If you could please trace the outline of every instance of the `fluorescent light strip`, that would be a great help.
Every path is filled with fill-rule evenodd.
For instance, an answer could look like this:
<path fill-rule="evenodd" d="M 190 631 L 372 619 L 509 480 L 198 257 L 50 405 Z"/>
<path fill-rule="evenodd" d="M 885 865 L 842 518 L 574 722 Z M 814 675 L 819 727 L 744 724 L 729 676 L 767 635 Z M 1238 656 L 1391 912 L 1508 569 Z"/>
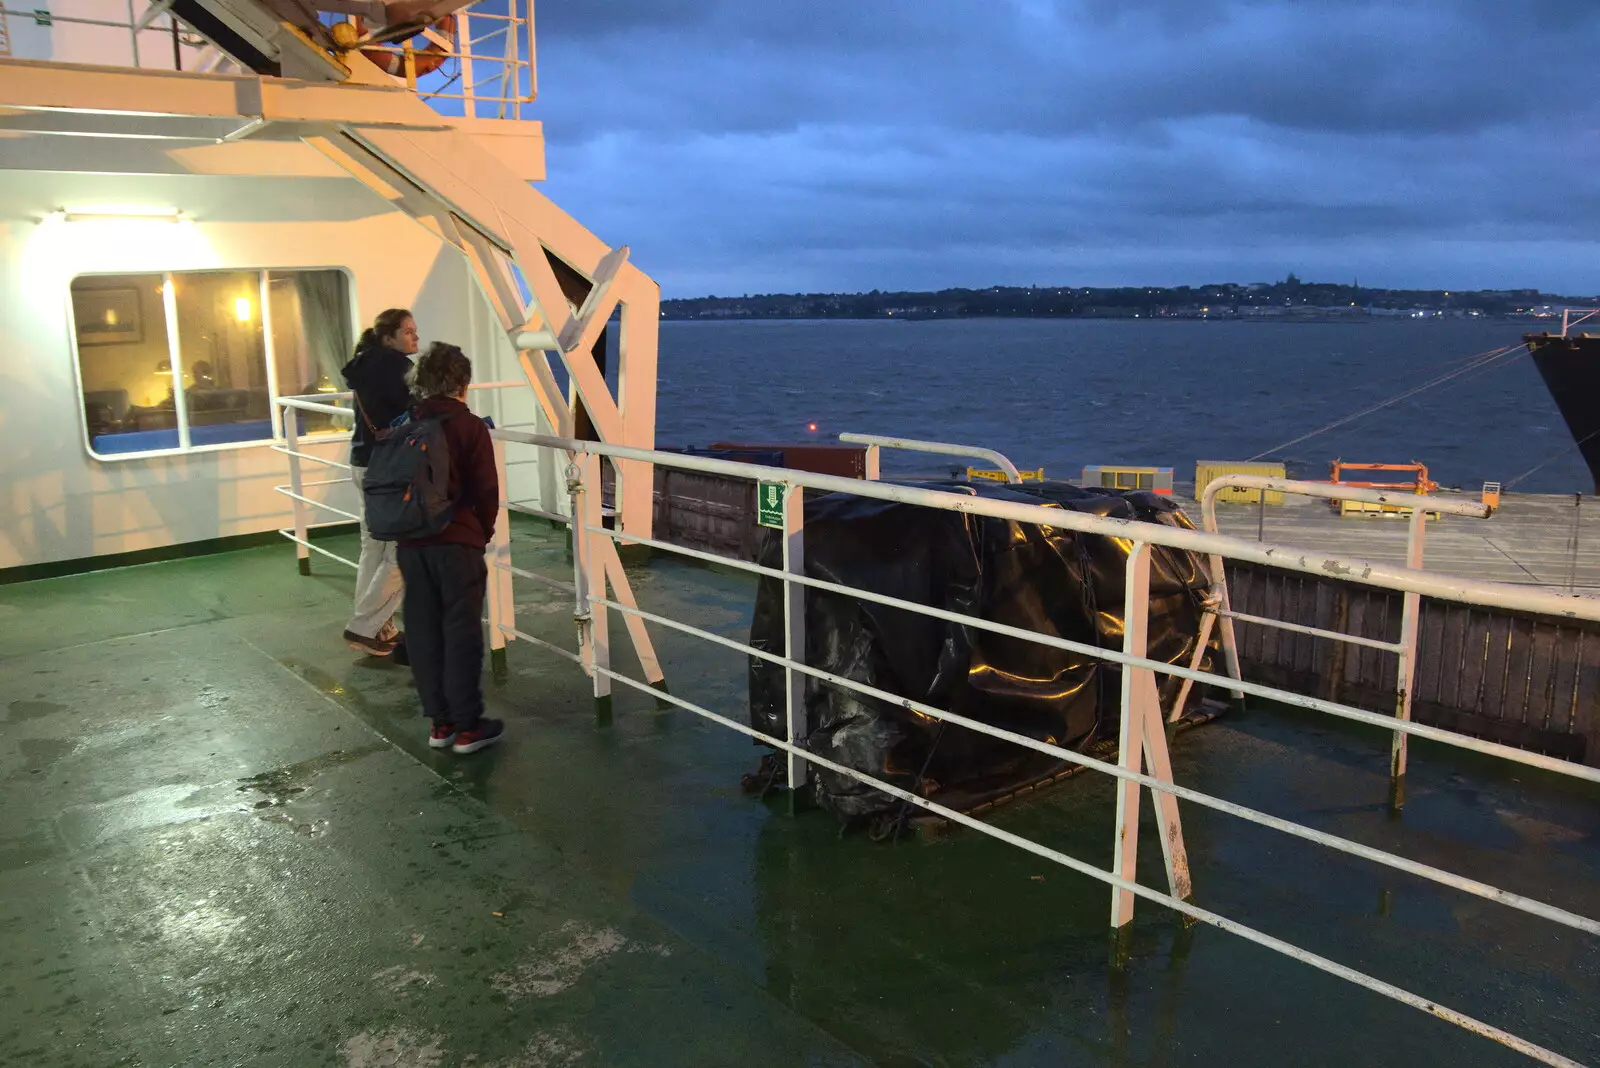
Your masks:
<path fill-rule="evenodd" d="M 184 221 L 186 217 L 181 210 L 159 211 L 148 211 L 82 210 L 60 209 L 58 213 L 66 222 L 105 221 L 137 221 L 175 223 Z"/>

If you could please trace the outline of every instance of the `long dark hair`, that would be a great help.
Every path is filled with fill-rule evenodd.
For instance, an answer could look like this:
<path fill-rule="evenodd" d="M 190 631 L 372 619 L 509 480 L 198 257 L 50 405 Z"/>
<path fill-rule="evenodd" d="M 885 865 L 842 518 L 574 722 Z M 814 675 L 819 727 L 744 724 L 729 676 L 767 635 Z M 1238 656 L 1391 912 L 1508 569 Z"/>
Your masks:
<path fill-rule="evenodd" d="M 470 361 L 459 347 L 445 342 L 433 342 L 417 361 L 411 372 L 411 385 L 414 396 L 423 401 L 437 396 L 456 397 L 471 383 L 472 369 Z"/>
<path fill-rule="evenodd" d="M 387 343 L 388 339 L 398 333 L 406 320 L 414 318 L 410 310 L 401 308 L 391 308 L 383 311 L 376 317 L 372 326 L 363 331 L 357 343 L 357 351 L 374 348 Z"/>

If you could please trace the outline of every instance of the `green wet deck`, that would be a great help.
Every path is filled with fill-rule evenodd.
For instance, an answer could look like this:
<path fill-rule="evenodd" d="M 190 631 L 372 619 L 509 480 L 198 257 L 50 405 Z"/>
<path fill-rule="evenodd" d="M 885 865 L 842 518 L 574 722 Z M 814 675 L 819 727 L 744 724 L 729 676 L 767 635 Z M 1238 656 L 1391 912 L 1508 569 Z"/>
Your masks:
<path fill-rule="evenodd" d="M 600 1065 L 1519 1064 L 1521 1059 L 1481 1039 L 1206 927 L 1185 933 L 1162 908 L 1141 904 L 1127 975 L 1107 971 L 1106 888 L 975 834 L 888 846 L 839 834 L 822 812 L 794 818 L 740 795 L 737 778 L 755 759 L 746 740 L 682 712 L 657 714 L 646 696 L 619 691 L 613 727 L 596 729 L 586 682 L 574 666 L 538 649 L 513 646 L 510 682 L 488 694 L 511 732 L 504 746 L 466 759 L 428 750 L 405 671 L 354 656 L 337 640 L 352 583 L 331 561 L 301 579 L 286 548 L 271 548 L 0 588 L 0 788 L 11 816 L 0 829 L 0 1065 Z M 1585 1060 L 1600 1059 L 1597 940 L 1184 805 L 1198 902 Z M 1600 801 L 1593 792 L 1416 748 L 1405 820 L 1384 817 L 1386 744 L 1365 733 L 1281 713 L 1251 712 L 1184 735 L 1173 749 L 1179 781 L 1595 915 L 1600 914 Z M 1111 791 L 1104 779 L 1083 777 L 996 814 L 996 823 L 1101 864 L 1109 862 Z M 727 574 L 662 561 L 633 573 L 641 602 L 733 636 L 747 627 L 752 585 Z M 674 692 L 739 716 L 745 675 L 739 657 L 668 633 L 658 640 Z M 519 583 L 519 626 L 571 645 L 570 609 L 533 584 Z M 558 576 L 567 565 L 554 534 L 519 526 L 517 563 Z M 1140 878 L 1160 883 L 1159 850 L 1147 836 Z M 617 662 L 631 669 L 619 627 Z"/>

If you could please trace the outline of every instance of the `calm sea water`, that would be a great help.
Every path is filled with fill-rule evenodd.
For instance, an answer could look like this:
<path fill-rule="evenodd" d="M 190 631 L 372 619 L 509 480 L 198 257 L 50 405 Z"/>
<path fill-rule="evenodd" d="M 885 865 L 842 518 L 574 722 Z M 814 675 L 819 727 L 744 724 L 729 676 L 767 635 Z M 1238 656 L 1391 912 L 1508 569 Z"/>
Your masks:
<path fill-rule="evenodd" d="M 1544 463 L 1515 487 L 1522 491 L 1573 492 L 1592 488 L 1587 471 L 1527 354 L 1468 373 L 1315 438 L 1282 448 L 1283 443 L 1451 370 L 1474 354 L 1520 342 L 1521 324 L 1463 321 L 1304 324 L 1093 320 L 951 320 L 919 322 L 869 321 L 670 322 L 661 324 L 658 439 L 664 445 L 707 445 L 715 441 L 834 441 L 843 430 L 981 445 L 1001 450 L 1022 468 L 1044 467 L 1049 476 L 1075 476 L 1086 463 L 1172 465 L 1179 481 L 1191 480 L 1196 459 L 1240 460 L 1268 449 L 1301 477 L 1326 478 L 1329 461 L 1424 462 L 1441 485 L 1475 488 L 1486 480 L 1507 482 Z M 886 472 L 947 470 L 938 458 L 885 453 Z"/>

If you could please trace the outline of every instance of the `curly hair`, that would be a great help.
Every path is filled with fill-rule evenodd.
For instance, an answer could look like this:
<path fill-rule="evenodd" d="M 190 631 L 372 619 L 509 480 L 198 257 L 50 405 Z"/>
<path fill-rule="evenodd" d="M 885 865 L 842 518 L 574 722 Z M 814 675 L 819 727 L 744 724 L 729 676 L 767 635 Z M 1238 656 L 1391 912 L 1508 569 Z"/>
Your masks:
<path fill-rule="evenodd" d="M 410 374 L 412 394 L 422 400 L 443 396 L 454 397 L 463 392 L 472 381 L 472 370 L 470 361 L 459 347 L 445 342 L 433 342 L 418 359 Z"/>

